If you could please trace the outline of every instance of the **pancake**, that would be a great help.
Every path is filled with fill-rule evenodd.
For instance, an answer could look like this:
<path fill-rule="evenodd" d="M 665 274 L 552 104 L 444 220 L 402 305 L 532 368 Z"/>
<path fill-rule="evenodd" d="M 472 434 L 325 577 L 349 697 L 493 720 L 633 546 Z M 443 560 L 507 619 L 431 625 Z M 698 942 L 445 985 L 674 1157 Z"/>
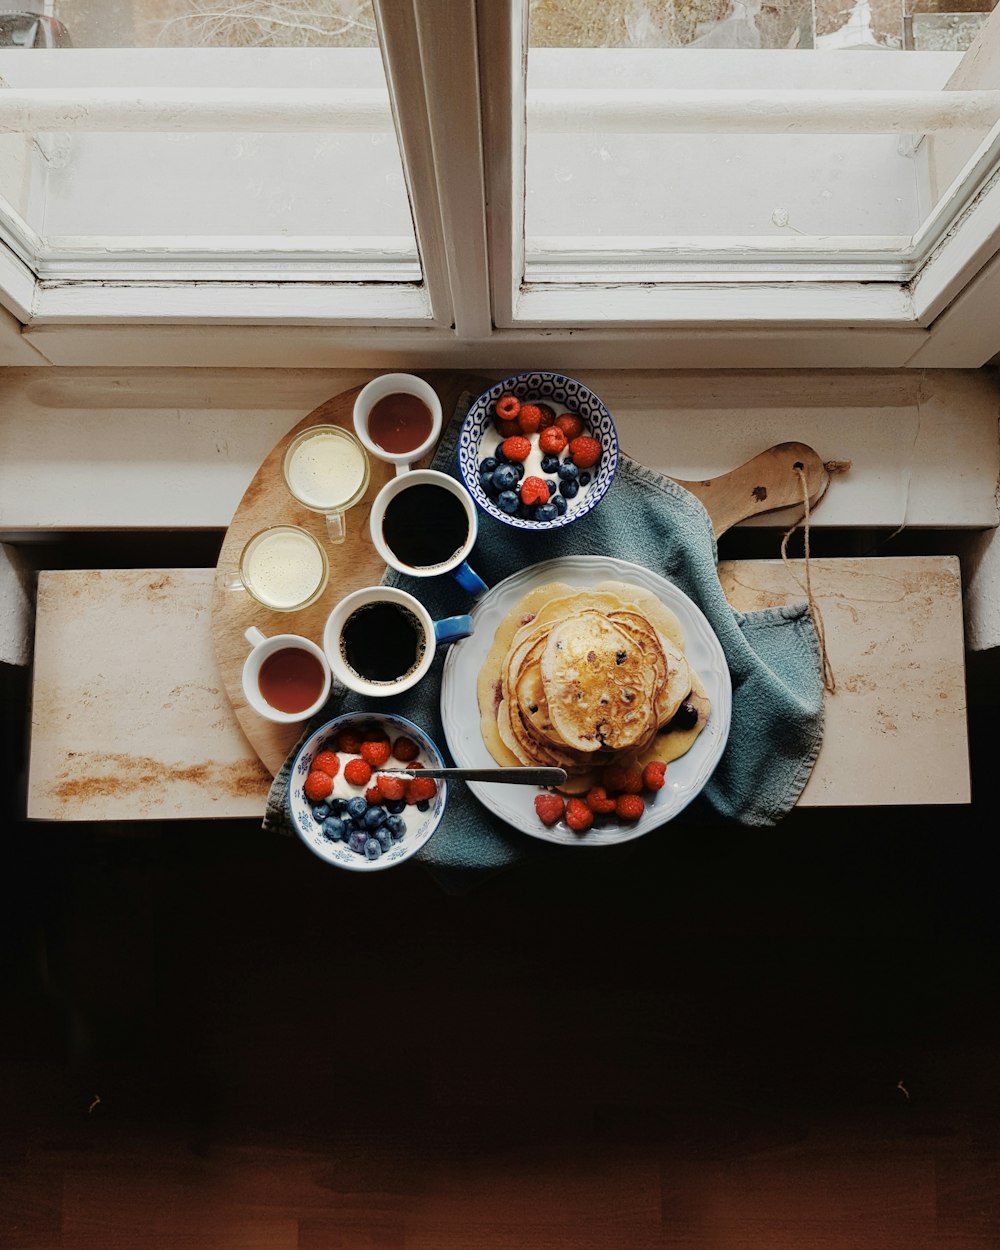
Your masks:
<path fill-rule="evenodd" d="M 562 740 L 575 750 L 589 753 L 604 748 L 617 751 L 634 747 L 647 732 L 655 712 L 654 672 L 634 636 L 614 624 L 600 612 L 588 609 L 553 625 L 540 660 L 541 677 L 547 694 L 550 717 Z"/>
<path fill-rule="evenodd" d="M 479 675 L 477 690 L 484 744 L 499 765 L 554 765 L 566 769 L 569 780 L 559 787 L 565 794 L 580 794 L 601 783 L 602 769 L 611 762 L 638 768 L 655 759 L 668 763 L 688 751 L 707 721 L 711 708 L 705 690 L 683 653 L 684 641 L 680 620 L 649 590 L 610 580 L 583 591 L 558 582 L 536 587 L 519 601 L 501 622 Z"/>

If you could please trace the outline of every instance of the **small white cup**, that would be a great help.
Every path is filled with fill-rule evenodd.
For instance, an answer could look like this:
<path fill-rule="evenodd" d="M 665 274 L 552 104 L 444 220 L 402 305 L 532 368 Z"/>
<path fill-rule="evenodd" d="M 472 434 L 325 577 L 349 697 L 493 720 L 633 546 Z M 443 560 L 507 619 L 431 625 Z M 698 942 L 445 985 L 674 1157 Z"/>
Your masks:
<path fill-rule="evenodd" d="M 268 637 L 253 625 L 245 631 L 245 637 L 252 647 L 242 669 L 242 684 L 244 696 L 249 706 L 261 716 L 275 723 L 288 724 L 306 720 L 320 710 L 329 698 L 332 681 L 331 668 L 324 651 L 308 638 L 293 634 L 279 634 Z M 283 650 L 302 650 L 317 659 L 324 675 L 320 692 L 309 706 L 293 711 L 284 711 L 268 703 L 261 689 L 261 668 L 270 657 Z"/>
<path fill-rule="evenodd" d="M 372 541 L 381 558 L 392 568 L 407 575 L 420 578 L 450 573 L 469 594 L 477 598 L 486 593 L 488 586 L 468 564 L 466 559 L 475 544 L 478 530 L 478 510 L 469 492 L 455 479 L 437 470 L 419 469 L 390 480 L 381 489 L 373 502 L 369 520 Z M 429 564 L 409 563 L 394 550 L 385 532 L 384 524 L 387 510 L 392 502 L 405 492 L 421 486 L 431 486 L 447 492 L 461 504 L 468 525 L 464 536 L 459 536 L 456 547 L 441 561 Z M 406 536 L 419 533 L 432 534 L 438 518 L 432 513 L 421 518 L 416 528 L 406 527 Z"/>
<path fill-rule="evenodd" d="M 436 647 L 469 636 L 474 628 L 472 618 L 466 614 L 434 621 L 422 603 L 412 595 L 395 587 L 375 586 L 359 590 L 345 597 L 331 612 L 324 628 L 323 647 L 334 676 L 348 689 L 366 696 L 383 697 L 400 693 L 416 685 L 427 673 L 433 661 Z M 359 673 L 348 661 L 346 645 L 344 641 L 345 629 L 356 613 L 387 604 L 401 613 L 404 632 L 412 622 L 415 659 L 402 673 L 388 672 L 384 680 Z M 365 617 L 355 624 L 362 642 L 371 644 L 374 654 L 378 654 L 383 644 L 370 620 Z"/>
<path fill-rule="evenodd" d="M 354 429 L 359 440 L 371 455 L 394 466 L 397 475 L 408 472 L 410 468 L 433 448 L 439 438 L 442 426 L 442 412 L 440 400 L 434 389 L 422 379 L 413 375 L 401 373 L 392 373 L 379 376 L 367 384 L 356 397 L 353 412 Z M 372 412 L 378 402 L 396 394 L 415 397 L 429 408 L 431 419 L 430 433 L 417 445 L 398 452 L 389 451 L 374 440 L 369 429 L 369 422 Z"/>

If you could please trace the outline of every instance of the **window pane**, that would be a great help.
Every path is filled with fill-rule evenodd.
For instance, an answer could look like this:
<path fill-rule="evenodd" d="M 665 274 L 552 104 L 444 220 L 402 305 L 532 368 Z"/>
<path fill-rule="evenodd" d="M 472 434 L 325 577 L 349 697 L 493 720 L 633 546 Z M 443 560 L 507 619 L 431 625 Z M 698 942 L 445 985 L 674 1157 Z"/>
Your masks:
<path fill-rule="evenodd" d="M 421 278 L 412 215 L 391 115 L 371 0 L 258 0 L 221 4 L 206 0 L 61 0 L 56 9 L 74 43 L 69 51 L 0 50 L 0 72 L 11 87 L 101 88 L 254 90 L 247 107 L 267 108 L 267 91 L 334 90 L 343 98 L 373 101 L 374 122 L 357 122 L 350 103 L 331 116 L 330 126 L 264 134 L 242 120 L 232 130 L 204 133 L 170 127 L 129 133 L 127 112 L 121 130 L 2 136 L 5 163 L 0 192 L 8 201 L 8 227 L 36 244 L 38 271 L 52 277 L 67 263 L 78 277 L 114 262 L 130 263 L 132 277 L 187 263 L 193 272 L 218 263 L 287 278 L 416 281 Z"/>
<path fill-rule="evenodd" d="M 755 0 L 613 0 L 569 5 L 563 0 L 530 0 L 525 184 L 525 278 L 530 281 L 599 281 L 612 271 L 639 281 L 674 272 L 709 274 L 712 264 L 751 273 L 754 267 L 808 279 L 837 269 L 836 276 L 906 279 L 916 270 L 917 250 L 938 226 L 935 208 L 948 202 L 952 181 L 989 136 L 988 128 L 933 134 L 798 134 L 780 133 L 669 133 L 667 124 L 601 129 L 601 106 L 624 91 L 725 93 L 739 88 L 759 96 L 770 90 L 937 93 L 945 88 L 979 22 L 940 24 L 933 51 L 908 51 L 906 56 L 849 56 L 844 49 L 913 50 L 917 36 L 930 43 L 929 7 L 954 0 L 779 0 L 774 5 Z M 990 6 L 991 0 L 963 0 L 963 6 Z"/>

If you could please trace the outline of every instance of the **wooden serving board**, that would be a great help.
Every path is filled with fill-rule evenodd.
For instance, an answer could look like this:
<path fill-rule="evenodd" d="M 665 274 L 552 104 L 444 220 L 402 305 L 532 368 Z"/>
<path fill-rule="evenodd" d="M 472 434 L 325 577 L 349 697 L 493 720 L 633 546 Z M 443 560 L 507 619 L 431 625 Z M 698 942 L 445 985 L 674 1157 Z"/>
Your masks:
<path fill-rule="evenodd" d="M 381 582 L 387 568 L 370 542 L 369 523 L 370 508 L 379 489 L 393 476 L 392 467 L 372 458 L 370 483 L 363 500 L 346 514 L 347 539 L 341 546 L 327 543 L 325 518 L 302 507 L 287 491 L 281 470 L 287 444 L 302 430 L 315 424 L 335 424 L 352 429 L 353 404 L 360 387 L 355 387 L 324 402 L 293 427 L 268 454 L 242 497 L 222 543 L 217 569 L 235 570 L 245 543 L 258 531 L 273 524 L 295 524 L 311 532 L 324 544 L 330 562 L 330 579 L 320 600 L 299 612 L 278 613 L 261 606 L 244 593 L 212 588 L 212 634 L 218 668 L 227 696 L 243 732 L 264 766 L 275 776 L 302 732 L 302 725 L 279 725 L 263 719 L 247 705 L 242 692 L 242 669 L 249 647 L 244 635 L 251 624 L 267 635 L 287 632 L 301 634 L 322 645 L 323 628 L 333 606 L 349 592 Z M 829 480 L 817 453 L 802 443 L 783 443 L 725 475 L 701 481 L 677 481 L 702 501 L 713 520 L 716 536 L 748 516 L 802 503 L 802 480 L 793 466 L 803 465 L 811 503 L 819 499 Z M 466 390 L 476 397 L 490 386 L 493 379 L 455 371 L 419 372 L 438 391 L 446 423 Z"/>

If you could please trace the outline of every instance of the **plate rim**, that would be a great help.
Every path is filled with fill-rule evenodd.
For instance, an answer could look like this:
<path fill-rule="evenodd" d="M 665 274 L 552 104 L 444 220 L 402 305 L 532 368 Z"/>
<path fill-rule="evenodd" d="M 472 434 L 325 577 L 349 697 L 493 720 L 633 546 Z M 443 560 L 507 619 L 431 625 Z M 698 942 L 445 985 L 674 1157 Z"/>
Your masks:
<path fill-rule="evenodd" d="M 732 681 L 727 657 L 718 636 L 702 610 L 686 592 L 663 575 L 643 565 L 611 556 L 575 553 L 538 562 L 518 570 L 499 581 L 468 610 L 474 621 L 495 603 L 495 597 L 525 583 L 523 593 L 527 594 L 534 584 L 543 584 L 546 576 L 558 581 L 558 569 L 563 568 L 565 580 L 572 584 L 572 566 L 566 575 L 566 565 L 581 564 L 593 581 L 580 581 L 582 587 L 604 580 L 626 580 L 628 571 L 637 570 L 641 579 L 650 579 L 657 584 L 656 592 L 666 607 L 675 610 L 675 605 L 661 598 L 659 586 L 667 587 L 669 597 L 678 596 L 684 610 L 703 626 L 708 646 L 715 649 L 722 686 L 721 698 L 713 701 L 713 712 L 720 715 L 724 723 L 713 748 L 714 759 L 700 784 L 681 800 L 667 815 L 651 824 L 619 827 L 619 836 L 593 837 L 588 834 L 565 834 L 553 827 L 525 828 L 525 821 L 516 823 L 496 807 L 495 783 L 466 782 L 478 801 L 510 827 L 531 837 L 562 846 L 598 846 L 619 845 L 643 836 L 675 819 L 701 792 L 715 771 L 725 751 L 731 727 L 732 701 Z M 462 736 L 450 728 L 446 702 L 446 693 L 466 639 L 450 646 L 443 665 L 439 707 L 445 743 L 454 760 L 458 760 L 454 745 Z"/>

